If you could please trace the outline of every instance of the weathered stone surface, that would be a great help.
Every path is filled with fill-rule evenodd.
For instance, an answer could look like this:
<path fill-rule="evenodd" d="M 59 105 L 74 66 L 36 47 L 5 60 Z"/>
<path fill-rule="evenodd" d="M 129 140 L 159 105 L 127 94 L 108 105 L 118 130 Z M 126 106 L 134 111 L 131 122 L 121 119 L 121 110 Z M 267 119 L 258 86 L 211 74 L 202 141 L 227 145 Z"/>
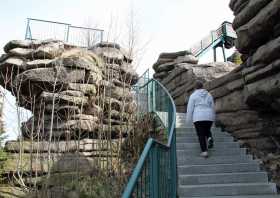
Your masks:
<path fill-rule="evenodd" d="M 159 58 L 156 63 L 154 63 L 152 67 L 153 67 L 154 71 L 155 70 L 157 69 L 159 65 L 167 63 L 173 62 L 174 59 L 168 58 Z"/>
<path fill-rule="evenodd" d="M 236 15 L 240 13 L 242 9 L 246 7 L 246 6 L 249 2 L 249 0 L 233 0 L 234 2 L 229 4 L 231 5 L 233 12 L 234 10 L 234 15 Z"/>
<path fill-rule="evenodd" d="M 198 58 L 194 57 L 196 56 L 190 55 L 186 55 L 184 56 L 179 56 L 175 59 L 175 63 L 177 64 L 182 63 L 186 63 L 197 64 L 198 62 Z"/>
<path fill-rule="evenodd" d="M 250 0 L 231 0 L 229 4 L 229 7 L 234 11 L 242 4 Z"/>
<path fill-rule="evenodd" d="M 51 101 L 55 100 L 57 102 L 69 104 L 80 105 L 86 105 L 88 101 L 87 97 L 80 97 L 65 95 L 60 93 L 56 93 L 42 92 L 41 97 L 47 101 L 53 102 Z"/>
<path fill-rule="evenodd" d="M 244 74 L 244 78 L 246 83 L 251 83 L 258 80 L 262 79 L 268 76 L 270 76 L 279 72 L 280 68 L 280 60 L 276 60 L 276 61 L 264 67 L 252 67 L 253 70 L 252 70 L 246 74 Z"/>
<path fill-rule="evenodd" d="M 66 172 L 74 172 L 81 171 L 81 172 L 85 171 L 87 172 L 94 169 L 96 167 L 98 167 L 98 157 L 94 158 L 84 156 L 83 153 L 79 154 L 74 153 L 56 154 L 52 154 L 49 164 L 48 162 L 48 154 L 41 153 L 39 156 L 27 154 L 22 154 L 21 158 L 23 163 L 20 166 L 20 171 L 27 173 L 34 173 L 36 172 L 41 174 L 50 171 L 53 173 Z M 19 154 L 11 154 L 8 159 L 4 164 L 4 169 L 6 173 L 11 172 L 16 172 L 18 169 L 18 164 Z M 101 158 L 105 158 L 102 155 Z M 50 163 L 50 168 L 48 167 Z"/>
<path fill-rule="evenodd" d="M 279 112 L 280 106 L 279 100 L 280 96 L 279 97 L 280 85 L 280 73 L 276 74 L 264 79 L 246 85 L 246 88 L 248 92 L 245 100 L 247 104 L 259 110 L 267 111 L 271 111 L 272 110 L 278 112 Z"/>
<path fill-rule="evenodd" d="M 62 64 L 60 63 L 55 59 L 35 59 L 37 60 L 28 61 L 26 64 L 26 69 L 44 68 L 49 67 L 54 67 L 57 63 L 58 65 Z"/>
<path fill-rule="evenodd" d="M 4 72 L 8 70 L 6 69 L 15 70 L 25 70 L 26 68 L 26 64 L 24 60 L 16 57 L 9 57 L 6 59 L 1 63 L 0 64 L 0 69 L 2 73 L 6 73 Z"/>
<path fill-rule="evenodd" d="M 33 52 L 33 57 L 39 59 L 52 59 L 56 57 L 61 55 L 64 51 L 64 43 L 60 42 L 52 42 L 54 43 L 50 43 L 43 45 L 42 45 L 36 49 L 37 50 Z"/>
<path fill-rule="evenodd" d="M 124 101 L 131 100 L 132 100 L 132 94 L 129 89 L 115 86 L 116 87 L 109 88 L 105 90 L 105 92 L 107 96 L 121 100 L 126 100 Z"/>
<path fill-rule="evenodd" d="M 62 67 L 56 67 L 58 66 L 51 68 L 43 68 L 31 69 L 24 72 L 18 75 L 15 80 L 15 87 L 20 87 L 18 86 L 26 81 L 39 82 L 45 82 L 51 84 L 56 84 L 60 83 L 65 84 L 72 82 L 85 82 L 85 75 L 86 75 L 84 70 L 72 70 Z"/>
<path fill-rule="evenodd" d="M 177 52 L 162 53 L 159 55 L 159 58 L 172 59 L 174 59 L 178 57 L 178 56 L 182 56 L 189 55 L 192 53 L 188 51 L 179 51 Z"/>
<path fill-rule="evenodd" d="M 236 29 L 250 21 L 254 16 L 270 2 L 273 0 L 250 0 L 248 4 L 235 18 L 233 22 L 233 28 Z"/>
<path fill-rule="evenodd" d="M 121 63 L 124 59 L 125 58 L 124 55 L 119 49 L 111 47 L 98 47 L 98 46 L 96 47 L 91 49 L 92 51 L 100 56 L 105 58 L 110 63 L 114 63 L 121 64 Z"/>
<path fill-rule="evenodd" d="M 243 110 L 248 110 L 249 108 L 244 102 L 244 98 L 245 96 L 242 89 L 238 91 L 236 91 L 228 93 L 223 97 L 220 98 L 216 100 L 215 107 L 216 113 L 221 113 L 238 111 Z"/>
<path fill-rule="evenodd" d="M 260 45 L 266 43 L 268 40 L 267 35 L 269 35 L 271 31 L 272 31 L 274 26 L 278 21 L 279 16 L 280 2 L 277 0 L 273 0 L 265 7 L 251 20 L 246 24 L 237 29 L 236 31 L 238 38 L 236 41 L 236 48 L 242 53 L 248 53 L 250 50 L 255 49 Z"/>
<path fill-rule="evenodd" d="M 156 73 L 152 76 L 155 78 L 157 78 L 161 79 L 167 76 L 168 74 L 168 72 L 164 71 L 162 72 Z"/>
<path fill-rule="evenodd" d="M 268 64 L 279 58 L 280 46 L 280 37 L 270 41 L 266 44 L 258 48 L 256 52 L 253 54 L 251 62 L 249 64 L 253 66 L 259 65 L 262 64 Z"/>
<path fill-rule="evenodd" d="M 10 141 L 6 142 L 5 146 L 5 150 L 9 152 L 14 152 L 19 153 L 21 149 L 24 153 L 47 153 L 49 149 L 53 153 L 58 153 L 71 152 L 78 151 L 82 152 L 99 151 L 111 149 L 115 149 L 115 152 L 119 140 L 111 140 L 109 145 L 109 140 L 101 139 L 102 140 L 96 139 L 81 139 L 83 140 L 62 141 L 49 143 L 48 141 L 37 141 L 33 142 L 29 141 L 24 141 L 21 143 L 17 141 Z"/>
<path fill-rule="evenodd" d="M 7 54 L 11 49 L 18 48 L 30 48 L 32 45 L 32 41 L 30 40 L 13 40 L 9 42 L 4 46 L 4 50 Z"/>
<path fill-rule="evenodd" d="M 75 83 L 68 83 L 67 85 L 67 89 L 72 90 L 80 91 L 81 92 L 85 94 L 86 95 L 95 95 L 97 91 L 96 89 L 96 85 L 92 84 Z"/>
<path fill-rule="evenodd" d="M 175 67 L 173 62 L 171 63 L 166 63 L 159 66 L 158 67 L 156 71 L 157 72 L 169 71 L 173 69 L 175 68 L 173 67 Z"/>
<path fill-rule="evenodd" d="M 232 93 L 237 90 L 238 92 L 238 90 L 242 90 L 244 86 L 244 79 L 242 78 L 235 80 L 231 82 L 229 82 L 220 87 L 217 88 L 210 91 L 214 98 L 219 98 L 227 95 Z"/>
<path fill-rule="evenodd" d="M 17 48 L 13 48 L 15 49 L 11 49 L 9 52 L 10 55 L 14 56 L 18 56 L 26 58 L 32 58 L 35 51 L 33 49 Z"/>

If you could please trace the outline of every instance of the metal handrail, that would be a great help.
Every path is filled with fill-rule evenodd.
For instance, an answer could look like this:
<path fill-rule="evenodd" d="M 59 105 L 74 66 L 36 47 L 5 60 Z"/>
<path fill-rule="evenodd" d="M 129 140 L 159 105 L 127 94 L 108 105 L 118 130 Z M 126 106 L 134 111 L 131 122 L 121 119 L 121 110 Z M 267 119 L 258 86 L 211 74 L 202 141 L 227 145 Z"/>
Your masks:
<path fill-rule="evenodd" d="M 203 39 L 192 46 L 195 46 L 190 48 L 190 52 L 192 52 L 194 56 L 199 57 L 205 53 L 205 51 L 211 47 L 214 48 L 226 39 L 226 37 L 237 38 L 237 36 L 235 32 L 232 27 L 232 23 L 226 21 L 222 23 L 222 24 L 219 28 L 211 32 L 208 36 L 204 38 L 204 40 L 209 39 L 209 42 L 205 43 L 203 43 Z M 214 37 L 215 35 L 215 39 Z M 200 47 L 197 47 L 198 46 Z"/>
<path fill-rule="evenodd" d="M 92 47 L 87 43 L 83 45 L 80 42 L 79 44 L 69 38 L 70 36 L 72 39 L 73 35 L 72 35 L 74 31 L 74 34 L 76 30 L 83 31 L 87 31 L 87 33 L 99 33 L 97 34 L 101 36 L 100 37 L 97 42 L 103 42 L 103 38 L 104 30 L 95 28 L 86 27 L 78 26 L 74 26 L 69 23 L 67 23 L 55 21 L 46 20 L 33 18 L 27 18 L 27 24 L 25 34 L 25 39 L 33 40 L 40 39 L 53 39 L 54 35 L 52 35 L 48 37 L 42 38 L 37 38 L 36 36 L 34 37 L 33 33 L 34 33 L 31 27 L 31 22 L 40 22 L 44 23 L 48 25 L 59 25 L 59 27 L 63 27 L 64 26 L 63 34 L 63 38 L 59 38 L 59 40 L 62 40 L 68 43 L 79 46 L 80 47 L 84 47 L 89 48 L 87 47 Z M 41 28 L 40 31 L 42 31 Z M 75 39 L 77 37 L 76 35 Z"/>
<path fill-rule="evenodd" d="M 143 169 L 145 165 L 145 161 L 147 160 L 149 155 L 152 150 L 153 147 L 157 146 L 161 148 L 162 149 L 172 152 L 172 148 L 174 152 L 170 154 L 170 166 L 174 165 L 173 166 L 170 171 L 173 171 L 173 184 L 174 189 L 171 193 L 171 198 L 175 198 L 177 193 L 177 175 L 176 170 L 177 172 L 176 165 L 176 135 L 175 131 L 176 115 L 176 108 L 173 100 L 171 96 L 167 90 L 161 83 L 154 79 L 150 79 L 149 81 L 139 88 L 143 88 L 151 83 L 155 83 L 159 85 L 161 88 L 167 95 L 171 103 L 173 113 L 172 116 L 172 121 L 170 127 L 168 127 L 168 141 L 167 145 L 163 144 L 152 138 L 149 138 L 144 148 L 143 152 L 142 152 L 138 161 L 123 193 L 122 198 L 130 198 L 132 195 L 136 185 L 137 185 L 137 181 L 141 176 Z M 154 195 L 158 194 L 158 192 L 157 192 L 150 192 L 152 193 L 151 197 L 158 197 Z M 157 189 L 153 189 L 154 191 L 159 190 Z"/>

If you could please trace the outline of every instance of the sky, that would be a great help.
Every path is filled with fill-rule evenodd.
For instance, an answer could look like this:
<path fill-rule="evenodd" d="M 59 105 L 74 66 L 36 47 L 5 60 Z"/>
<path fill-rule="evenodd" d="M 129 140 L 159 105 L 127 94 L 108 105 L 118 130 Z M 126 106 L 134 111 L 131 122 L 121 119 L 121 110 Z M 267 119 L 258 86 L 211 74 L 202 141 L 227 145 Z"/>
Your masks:
<path fill-rule="evenodd" d="M 229 0 L 142 0 L 43 0 L 0 0 L 0 23 L 1 27 L 0 40 L 0 54 L 3 53 L 3 47 L 9 40 L 18 39 L 24 39 L 26 28 L 27 18 L 35 18 L 68 23 L 78 26 L 90 26 L 99 28 L 104 30 L 105 34 L 104 39 L 121 43 L 125 43 L 127 37 L 126 28 L 131 15 L 132 10 L 134 23 L 137 28 L 137 47 L 142 50 L 141 57 L 138 61 L 136 71 L 140 74 L 153 65 L 161 52 L 171 52 L 189 49 L 195 43 L 203 38 L 212 30 L 216 29 L 225 21 L 231 22 L 233 19 L 232 11 L 228 8 Z M 15 107 L 15 100 L 10 93 L 2 90 L 4 96 L 4 121 L 8 139 L 15 139 L 18 134 L 18 126 L 17 111 L 21 111 L 23 117 L 19 120 L 25 120 L 31 115 Z M 209 62 L 213 61 L 212 52 L 208 52 L 199 62 Z M 45 29 L 37 29 L 38 34 L 54 31 L 45 27 Z M 222 60 L 221 53 L 218 53 L 220 60 Z M 232 52 L 227 52 L 228 57 Z"/>

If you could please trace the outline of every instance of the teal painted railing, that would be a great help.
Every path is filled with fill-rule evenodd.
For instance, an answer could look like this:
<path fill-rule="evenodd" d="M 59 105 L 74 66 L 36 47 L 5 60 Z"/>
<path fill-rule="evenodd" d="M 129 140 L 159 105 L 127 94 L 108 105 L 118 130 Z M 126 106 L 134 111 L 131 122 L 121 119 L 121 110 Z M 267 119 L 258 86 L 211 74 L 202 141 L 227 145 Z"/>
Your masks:
<path fill-rule="evenodd" d="M 176 136 L 175 132 L 176 112 L 174 101 L 163 85 L 154 79 L 150 79 L 144 84 L 139 85 L 136 92 L 142 100 L 139 100 L 138 104 L 142 105 L 141 109 L 145 109 L 148 111 L 157 113 L 165 125 L 168 138 L 167 144 L 163 144 L 152 138 L 149 138 L 140 157 L 123 193 L 122 198 L 176 198 L 177 192 L 177 178 L 176 155 Z"/>
<path fill-rule="evenodd" d="M 222 25 L 216 30 L 212 31 L 205 37 L 200 41 L 195 44 L 190 48 L 190 52 L 195 56 L 199 58 L 200 57 L 204 55 L 208 50 L 213 49 L 214 49 L 214 61 L 216 61 L 216 48 L 218 47 L 222 47 L 224 59 L 224 61 L 226 61 L 225 52 L 225 48 L 230 48 L 234 46 L 234 42 L 233 42 L 237 37 L 236 32 L 234 31 L 231 23 L 226 21 L 222 23 Z"/>

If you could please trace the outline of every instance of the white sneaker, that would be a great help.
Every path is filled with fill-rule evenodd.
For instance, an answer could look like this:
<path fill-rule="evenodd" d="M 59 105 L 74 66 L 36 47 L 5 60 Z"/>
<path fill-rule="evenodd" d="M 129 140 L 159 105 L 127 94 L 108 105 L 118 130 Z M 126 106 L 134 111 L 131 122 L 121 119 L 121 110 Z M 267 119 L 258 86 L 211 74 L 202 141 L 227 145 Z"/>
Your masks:
<path fill-rule="evenodd" d="M 202 157 L 203 157 L 207 158 L 208 156 L 208 152 L 206 151 L 207 152 L 203 152 L 199 155 Z"/>

